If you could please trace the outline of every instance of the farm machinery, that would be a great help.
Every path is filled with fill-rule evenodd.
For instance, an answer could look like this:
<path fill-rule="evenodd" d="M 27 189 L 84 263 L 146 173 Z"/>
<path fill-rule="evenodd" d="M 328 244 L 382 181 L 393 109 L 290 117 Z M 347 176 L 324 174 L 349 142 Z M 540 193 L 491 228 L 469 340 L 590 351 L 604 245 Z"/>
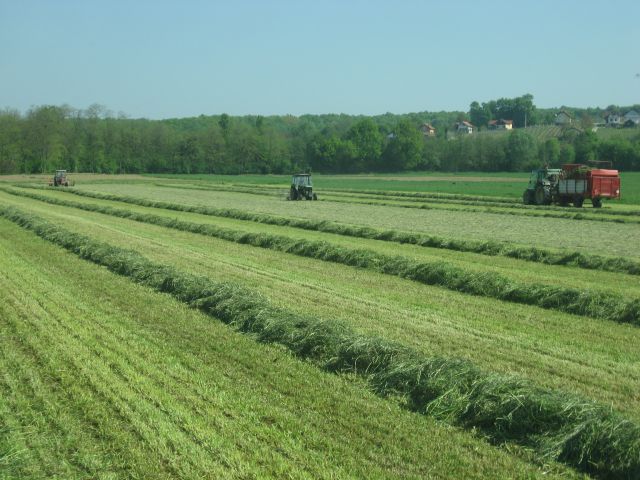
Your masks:
<path fill-rule="evenodd" d="M 55 175 L 49 181 L 49 186 L 56 186 L 54 187 L 63 186 L 68 187 L 69 185 L 73 186 L 73 182 L 69 181 L 66 170 L 56 170 Z"/>
<path fill-rule="evenodd" d="M 288 200 L 300 200 L 304 199 L 309 200 L 317 200 L 317 195 L 313 191 L 312 180 L 310 174 L 300 173 L 302 174 L 296 174 L 292 176 L 291 184 L 289 193 L 287 197 Z"/>
<path fill-rule="evenodd" d="M 523 204 L 528 205 L 546 205 L 557 204 L 565 207 L 571 203 L 576 207 L 582 207 L 585 199 L 590 199 L 594 208 L 601 208 L 603 199 L 614 199 L 620 197 L 620 178 L 617 170 L 595 168 L 581 164 L 564 164 L 561 169 L 543 168 L 532 171 L 527 188 L 523 194 Z"/>

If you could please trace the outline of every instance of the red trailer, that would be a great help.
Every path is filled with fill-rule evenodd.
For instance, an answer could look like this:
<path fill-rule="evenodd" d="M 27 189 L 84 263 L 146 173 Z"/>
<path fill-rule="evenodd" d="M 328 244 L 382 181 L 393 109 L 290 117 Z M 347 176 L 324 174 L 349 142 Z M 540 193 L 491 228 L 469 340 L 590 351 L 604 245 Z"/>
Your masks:
<path fill-rule="evenodd" d="M 601 208 L 603 198 L 611 199 L 620 198 L 620 179 L 618 170 L 608 169 L 595 169 L 582 164 L 564 164 L 562 168 L 558 181 L 556 196 L 556 202 L 562 205 L 566 205 L 571 202 L 577 207 L 581 207 L 585 199 L 591 199 L 594 208 Z"/>

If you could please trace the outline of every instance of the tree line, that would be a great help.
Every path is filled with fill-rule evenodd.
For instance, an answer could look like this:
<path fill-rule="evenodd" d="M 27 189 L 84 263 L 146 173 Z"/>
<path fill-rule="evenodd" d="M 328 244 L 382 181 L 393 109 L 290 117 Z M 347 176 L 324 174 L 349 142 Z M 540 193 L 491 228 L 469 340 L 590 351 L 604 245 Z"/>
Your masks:
<path fill-rule="evenodd" d="M 0 173 L 47 173 L 59 168 L 77 172 L 112 173 L 287 173 L 304 170 L 331 173 L 344 173 L 425 170 L 456 171 L 523 171 L 546 163 L 551 165 L 600 159 L 612 161 L 619 169 L 640 171 L 640 135 L 601 139 L 589 130 L 569 129 L 558 138 L 538 139 L 520 127 L 505 135 L 456 135 L 453 126 L 457 121 L 470 120 L 481 127 L 496 118 L 511 118 L 516 126 L 533 125 L 552 116 L 550 111 L 536 109 L 531 95 L 512 99 L 502 99 L 483 103 L 473 102 L 468 112 L 424 112 L 401 115 L 386 114 L 377 116 L 325 115 L 281 116 L 230 116 L 226 114 L 162 120 L 132 119 L 122 115 L 114 115 L 100 105 L 93 105 L 86 109 L 47 105 L 34 107 L 24 113 L 9 109 L 0 111 Z M 425 122 L 436 127 L 437 136 L 426 136 L 420 129 Z"/>

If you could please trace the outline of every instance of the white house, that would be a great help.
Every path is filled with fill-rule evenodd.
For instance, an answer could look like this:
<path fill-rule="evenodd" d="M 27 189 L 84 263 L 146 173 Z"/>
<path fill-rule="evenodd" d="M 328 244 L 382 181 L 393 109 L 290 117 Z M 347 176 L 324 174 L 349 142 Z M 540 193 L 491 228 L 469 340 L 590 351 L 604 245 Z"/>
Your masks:
<path fill-rule="evenodd" d="M 640 114 L 634 110 L 631 110 L 624 115 L 623 120 L 623 124 L 627 124 L 628 121 L 632 122 L 636 125 L 640 125 Z"/>
<path fill-rule="evenodd" d="M 474 128 L 475 128 L 470 122 L 466 121 L 461 121 L 463 122 L 456 123 L 456 131 L 459 133 L 464 133 L 471 134 L 474 132 Z"/>
<path fill-rule="evenodd" d="M 432 125 L 428 123 L 424 123 L 421 127 L 421 130 L 424 136 L 435 136 L 436 134 L 436 130 Z"/>
<path fill-rule="evenodd" d="M 502 130 L 500 129 L 508 130 L 512 130 L 513 128 L 513 120 L 510 120 L 501 119 L 497 120 L 491 120 L 488 125 L 488 128 L 492 130 Z"/>
<path fill-rule="evenodd" d="M 607 126 L 616 127 L 621 126 L 624 122 L 624 121 L 623 117 L 617 114 L 609 114 L 605 116 L 606 124 Z"/>

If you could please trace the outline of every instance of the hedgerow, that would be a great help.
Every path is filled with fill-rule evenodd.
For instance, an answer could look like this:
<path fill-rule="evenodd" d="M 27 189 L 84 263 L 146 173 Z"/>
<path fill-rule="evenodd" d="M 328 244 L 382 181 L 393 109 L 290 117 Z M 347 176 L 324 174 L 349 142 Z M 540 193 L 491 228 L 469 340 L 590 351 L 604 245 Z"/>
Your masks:
<path fill-rule="evenodd" d="M 410 244 L 427 247 L 474 253 L 491 256 L 500 256 L 551 265 L 556 265 L 640 275 L 640 263 L 621 257 L 606 257 L 595 254 L 585 254 L 575 251 L 566 251 L 560 252 L 536 247 L 518 246 L 489 241 L 484 242 L 454 239 L 419 233 L 411 233 L 394 230 L 383 230 L 360 226 L 348 225 L 335 222 L 288 218 L 233 209 L 225 209 L 200 206 L 194 206 L 165 202 L 148 200 L 134 197 L 75 190 L 69 190 L 64 192 L 86 197 L 133 204 L 142 206 L 250 221 L 270 225 L 285 226 L 346 236 Z"/>
<path fill-rule="evenodd" d="M 214 225 L 189 222 L 151 214 L 138 213 L 127 210 L 98 205 L 67 201 L 23 192 L 27 196 L 50 203 L 86 210 L 217 238 L 224 240 L 306 257 L 362 268 L 468 294 L 561 311 L 569 313 L 636 325 L 640 325 L 640 299 L 629 300 L 615 294 L 549 285 L 517 282 L 496 272 L 485 271 L 481 272 L 468 271 L 445 262 L 420 262 L 404 257 L 381 254 L 371 250 L 347 248 L 322 241 L 311 241 L 291 238 L 287 236 L 263 233 L 253 233 L 223 228 Z"/>
<path fill-rule="evenodd" d="M 169 266 L 153 263 L 135 251 L 122 249 L 66 230 L 52 223 L 10 207 L 0 206 L 0 215 L 79 256 L 158 291 L 167 293 L 261 341 L 283 345 L 299 357 L 311 360 L 328 371 L 353 373 L 363 376 L 379 395 L 404 395 L 408 408 L 456 425 L 481 431 L 494 443 L 512 442 L 531 448 L 541 460 L 556 460 L 601 478 L 637 479 L 640 475 L 640 426 L 608 407 L 572 394 L 540 388 L 523 379 L 482 370 L 469 361 L 454 358 L 428 357 L 405 346 L 378 338 L 358 334 L 342 323 L 299 315 L 274 306 L 258 293 L 241 286 L 181 272 Z"/>

